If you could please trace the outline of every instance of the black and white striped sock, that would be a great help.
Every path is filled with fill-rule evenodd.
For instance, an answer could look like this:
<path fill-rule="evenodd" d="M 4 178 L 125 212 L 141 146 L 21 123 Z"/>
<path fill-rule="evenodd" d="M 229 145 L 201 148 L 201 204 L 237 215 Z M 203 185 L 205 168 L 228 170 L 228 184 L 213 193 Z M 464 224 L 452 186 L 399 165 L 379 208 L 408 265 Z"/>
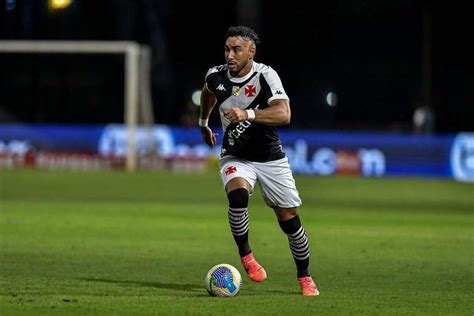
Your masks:
<path fill-rule="evenodd" d="M 288 220 L 283 222 L 279 222 L 281 228 L 287 235 L 290 249 L 297 267 L 298 278 L 308 276 L 310 275 L 308 268 L 309 264 L 310 251 L 309 242 L 305 231 L 301 224 L 299 216 L 298 215 Z"/>
<path fill-rule="evenodd" d="M 228 215 L 229 222 L 232 234 L 237 245 L 239 249 L 239 253 L 241 257 L 245 256 L 251 252 L 251 249 L 248 241 L 249 221 L 248 206 L 249 194 L 247 190 L 243 188 L 239 188 L 228 193 L 229 206 Z"/>

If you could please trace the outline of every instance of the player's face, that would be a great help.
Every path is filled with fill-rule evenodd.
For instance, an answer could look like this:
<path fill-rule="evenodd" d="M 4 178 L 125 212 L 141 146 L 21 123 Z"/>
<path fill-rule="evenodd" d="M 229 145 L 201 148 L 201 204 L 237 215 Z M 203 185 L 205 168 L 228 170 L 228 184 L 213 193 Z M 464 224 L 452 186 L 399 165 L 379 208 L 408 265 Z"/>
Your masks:
<path fill-rule="evenodd" d="M 230 37 L 226 40 L 225 47 L 225 58 L 229 71 L 232 76 L 239 77 L 246 75 L 250 70 L 252 65 L 251 62 L 253 59 L 255 52 L 255 48 L 251 40 L 246 40 L 240 37 Z"/>

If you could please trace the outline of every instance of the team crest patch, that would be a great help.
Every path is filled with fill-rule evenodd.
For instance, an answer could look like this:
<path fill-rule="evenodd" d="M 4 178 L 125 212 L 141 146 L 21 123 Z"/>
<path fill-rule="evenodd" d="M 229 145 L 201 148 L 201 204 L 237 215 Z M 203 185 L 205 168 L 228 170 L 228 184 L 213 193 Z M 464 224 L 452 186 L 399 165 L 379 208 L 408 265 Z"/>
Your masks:
<path fill-rule="evenodd" d="M 227 166 L 225 173 L 227 177 L 229 175 L 236 172 L 237 170 L 237 168 L 233 166 L 229 166 L 228 168 Z"/>
<path fill-rule="evenodd" d="M 250 84 L 245 86 L 245 93 L 247 97 L 250 97 L 255 96 L 256 92 L 256 87 L 253 85 Z"/>
<path fill-rule="evenodd" d="M 241 88 L 238 86 L 233 86 L 232 91 L 232 95 L 234 96 L 238 96 L 240 92 Z"/>

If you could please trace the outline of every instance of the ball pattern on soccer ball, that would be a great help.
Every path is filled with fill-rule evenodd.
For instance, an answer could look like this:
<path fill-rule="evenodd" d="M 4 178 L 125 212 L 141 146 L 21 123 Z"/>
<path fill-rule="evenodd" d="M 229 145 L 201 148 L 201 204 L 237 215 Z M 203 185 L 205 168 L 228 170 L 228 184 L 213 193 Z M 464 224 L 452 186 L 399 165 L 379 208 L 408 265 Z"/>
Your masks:
<path fill-rule="evenodd" d="M 217 296 L 230 297 L 234 296 L 238 294 L 242 285 L 242 278 L 240 273 L 234 266 L 227 264 L 217 264 L 209 270 L 206 276 L 205 280 L 206 288 L 208 292 L 211 296 Z"/>

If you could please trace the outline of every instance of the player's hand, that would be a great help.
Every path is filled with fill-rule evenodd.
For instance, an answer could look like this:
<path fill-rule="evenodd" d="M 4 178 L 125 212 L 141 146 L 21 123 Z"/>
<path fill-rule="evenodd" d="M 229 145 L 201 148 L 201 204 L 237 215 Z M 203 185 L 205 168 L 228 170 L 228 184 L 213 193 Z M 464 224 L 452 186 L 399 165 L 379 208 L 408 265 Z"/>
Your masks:
<path fill-rule="evenodd" d="M 201 127 L 201 131 L 202 139 L 205 143 L 211 147 L 213 147 L 216 145 L 217 141 L 217 133 L 213 133 L 211 129 L 208 127 Z"/>
<path fill-rule="evenodd" d="M 248 119 L 247 112 L 239 108 L 231 108 L 224 111 L 224 117 L 228 119 L 231 123 L 236 123 L 247 120 Z"/>

